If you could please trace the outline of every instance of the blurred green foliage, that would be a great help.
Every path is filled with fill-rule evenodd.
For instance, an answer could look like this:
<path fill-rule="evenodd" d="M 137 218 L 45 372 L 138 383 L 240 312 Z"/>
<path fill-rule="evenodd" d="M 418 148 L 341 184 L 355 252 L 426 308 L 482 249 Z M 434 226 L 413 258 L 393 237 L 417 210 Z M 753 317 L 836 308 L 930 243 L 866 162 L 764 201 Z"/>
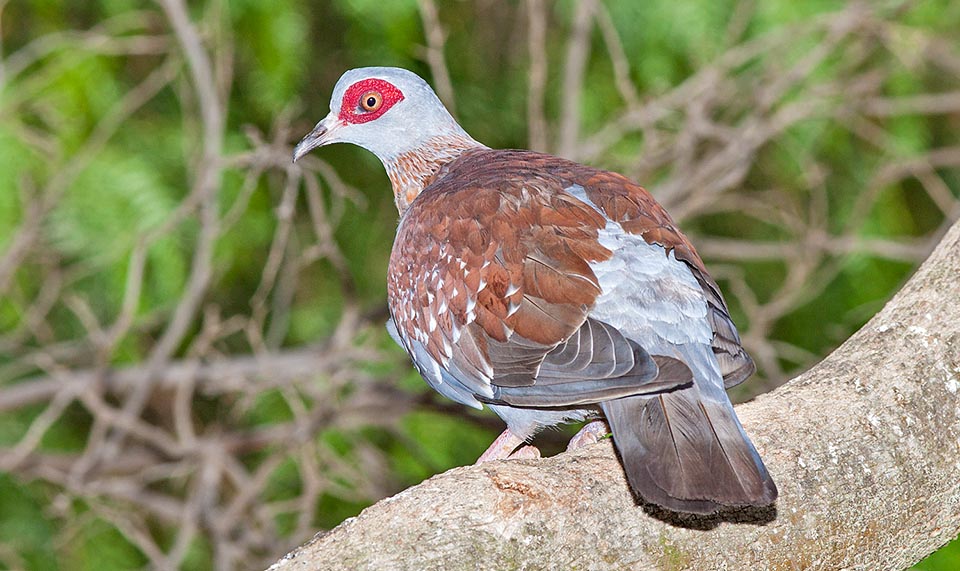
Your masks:
<path fill-rule="evenodd" d="M 168 27 L 159 10 L 143 18 L 153 7 L 125 0 L 23 0 L 0 4 L 2 52 L 8 67 L 31 58 L 26 68 L 0 82 L 0 254 L 10 247 L 17 227 L 26 219 L 31 191 L 53 185 L 66 173 L 74 174 L 42 227 L 43 241 L 58 254 L 59 271 L 53 272 L 45 259 L 27 259 L 0 305 L 0 332 L 21 326 L 31 302 L 51 276 L 68 281 L 101 322 L 109 322 L 124 299 L 130 253 L 143 233 L 158 229 L 190 192 L 184 183 L 196 167 L 198 127 L 184 119 L 182 79 L 173 82 L 88 154 L 90 139 L 135 87 L 164 64 L 164 55 L 117 56 L 114 50 L 84 42 L 84 30 L 98 29 L 123 40 L 162 32 Z M 332 87 L 343 70 L 364 65 L 397 65 L 431 76 L 422 58 L 424 34 L 416 1 L 334 0 L 327 2 L 239 0 L 190 6 L 193 19 L 220 23 L 207 29 L 206 41 L 233 61 L 225 149 L 239 153 L 247 148 L 246 125 L 268 134 L 283 114 L 305 117 L 297 124 L 303 132 L 325 112 Z M 459 2 L 441 5 L 441 18 L 449 34 L 446 49 L 461 122 L 477 138 L 494 147 L 527 146 L 525 40 L 519 3 Z M 78 499 L 61 496 L 51 486 L 0 475 L 1 568 L 108 570 L 142 567 L 146 558 L 118 527 L 87 511 Z M 729 48 L 730 19 L 740 1 L 604 0 L 631 63 L 630 76 L 640 93 L 659 94 L 677 85 Z M 913 269 L 913 263 L 859 254 L 847 257 L 821 293 L 777 323 L 769 334 L 815 355 L 824 355 L 876 312 Z M 365 310 L 381 306 L 386 293 L 383 275 L 397 219 L 386 177 L 376 159 L 357 148 L 337 145 L 322 152 L 348 184 L 362 190 L 365 207 L 347 203 L 335 231 Z M 808 165 L 795 159 L 813 149 L 828 165 L 830 227 L 843 229 L 869 176 L 885 157 L 865 151 L 865 143 L 828 119 L 794 127 L 774 146 L 764 148 L 746 184 L 759 189 L 793 185 Z M 394 489 L 414 484 L 436 472 L 474 461 L 494 432 L 445 414 L 420 410 L 404 419 L 399 433 L 368 429 L 322 433 L 317 438 L 347 457 L 358 438 L 373 443 L 390 458 Z M 244 213 L 216 244 L 213 292 L 225 313 L 248 311 L 275 233 L 278 190 L 262 180 Z M 117 365 L 142 362 L 161 331 L 164 318 L 178 302 L 188 278 L 198 225 L 187 222 L 156 240 L 147 250 L 146 282 L 135 313 L 143 326 L 124 337 L 111 362 Z M 297 346 L 330 336 L 341 316 L 342 294 L 333 268 L 322 263 L 305 271 L 296 289 L 282 345 Z M 866 216 L 861 231 L 865 237 L 920 237 L 936 229 L 943 219 L 928 196 L 908 181 L 885 188 Z M 905 59 L 918 49 L 916 32 L 950 33 L 960 29 L 960 2 L 932 0 L 902 11 L 900 35 L 891 39 Z M 957 142 L 958 116 L 946 121 L 901 115 L 886 123 L 900 157 Z M 741 35 L 754 39 L 788 24 L 801 23 L 843 7 L 843 2 L 758 1 Z M 582 108 L 584 128 L 615 117 L 619 102 L 609 63 L 594 49 Z M 694 233 L 762 240 L 778 239 L 783 228 L 725 212 L 689 221 Z M 68 412 L 44 435 L 43 451 L 82 450 L 91 418 L 80 408 Z M 76 312 L 60 304 L 52 309 L 52 328 L 29 343 L 54 345 L 83 337 L 86 331 Z M 889 95 L 916 95 L 946 82 L 928 69 L 897 68 L 888 84 Z M 326 494 L 318 501 L 316 526 L 332 527 L 376 498 L 347 498 Z M 289 420 L 292 411 L 278 394 L 266 392 L 252 405 L 244 421 L 253 427 Z M 773 262 L 740 263 L 761 302 L 785 279 L 786 268 Z M 0 417 L 0 445 L 17 443 L 40 408 L 28 407 Z M 273 472 L 268 490 L 272 499 L 295 497 L 303 484 L 292 461 Z M 960 543 L 955 542 L 916 566 L 925 571 L 960 570 Z M 220 190 L 224 211 L 238 198 L 244 183 L 242 172 L 227 170 Z M 190 545 L 184 568 L 209 569 L 212 547 L 198 538 Z M 628 141 L 602 160 L 614 169 L 632 161 L 640 142 Z M 550 75 L 546 113 L 555 117 L 561 106 L 560 76 Z M 551 25 L 568 28 L 574 3 L 562 0 L 551 11 Z M 565 45 L 551 34 L 548 47 L 551 64 L 562 60 Z M 409 371 L 399 384 L 409 391 L 425 391 L 416 374 Z M 60 516 L 68 511 L 83 523 L 64 533 Z M 941 173 L 955 195 L 960 184 L 954 171 Z M 815 46 L 797 44 L 797 58 Z M 787 371 L 806 363 L 784 359 Z M 14 361 L 0 352 L 0 367 Z M 372 341 L 386 348 L 390 342 L 379 336 Z M 222 413 L 213 402 L 204 414 Z M 831 73 L 830 62 L 814 73 Z"/>

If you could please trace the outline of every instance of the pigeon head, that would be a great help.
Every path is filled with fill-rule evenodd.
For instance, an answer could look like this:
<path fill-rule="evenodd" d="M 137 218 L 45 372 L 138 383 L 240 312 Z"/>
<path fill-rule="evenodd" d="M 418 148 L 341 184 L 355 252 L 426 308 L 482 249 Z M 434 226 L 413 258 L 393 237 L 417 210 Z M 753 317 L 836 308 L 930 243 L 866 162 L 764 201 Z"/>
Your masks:
<path fill-rule="evenodd" d="M 382 67 L 369 67 L 350 70 L 343 74 L 334 88 L 330 103 L 330 113 L 295 147 L 294 161 L 315 148 L 334 143 L 352 143 L 372 152 L 385 164 L 406 153 L 415 152 L 439 138 L 463 139 L 475 143 L 451 116 L 427 82 L 412 72 L 400 68 Z"/>

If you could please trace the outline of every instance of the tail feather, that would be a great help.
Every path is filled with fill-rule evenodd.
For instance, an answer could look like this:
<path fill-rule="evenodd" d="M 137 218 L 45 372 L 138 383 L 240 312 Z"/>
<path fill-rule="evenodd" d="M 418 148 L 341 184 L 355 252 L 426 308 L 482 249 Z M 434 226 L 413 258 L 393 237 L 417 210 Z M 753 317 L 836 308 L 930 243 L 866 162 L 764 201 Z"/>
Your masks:
<path fill-rule="evenodd" d="M 777 498 L 777 490 L 758 454 L 744 432 L 729 401 L 716 402 L 702 396 L 695 385 L 688 388 L 651 397 L 635 396 L 604 402 L 601 406 L 608 421 L 630 485 L 634 492 L 646 500 L 676 511 L 699 513 L 711 513 L 725 506 L 768 505 Z"/>

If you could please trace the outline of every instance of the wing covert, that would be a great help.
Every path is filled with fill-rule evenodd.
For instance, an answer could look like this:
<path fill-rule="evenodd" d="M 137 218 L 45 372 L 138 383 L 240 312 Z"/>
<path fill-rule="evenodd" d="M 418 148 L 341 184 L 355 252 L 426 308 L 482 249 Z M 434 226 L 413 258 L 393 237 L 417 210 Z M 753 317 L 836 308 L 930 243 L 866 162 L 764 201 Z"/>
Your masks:
<path fill-rule="evenodd" d="M 611 326 L 587 318 L 601 289 L 589 264 L 610 258 L 611 252 L 598 243 L 598 233 L 607 220 L 593 208 L 562 191 L 568 181 L 524 160 L 518 160 L 513 152 L 486 151 L 486 161 L 461 158 L 416 198 L 401 220 L 390 261 L 388 284 L 390 307 L 400 341 L 416 361 L 432 361 L 457 381 L 439 389 L 443 377 L 429 363 L 416 365 L 441 380 L 430 382 L 435 388 L 461 402 L 470 401 L 455 391 L 458 383 L 480 401 L 525 403 L 532 406 L 560 406 L 652 390 L 661 368 L 650 355 Z M 680 362 L 670 364 L 655 386 L 676 386 L 690 381 L 689 372 Z"/>

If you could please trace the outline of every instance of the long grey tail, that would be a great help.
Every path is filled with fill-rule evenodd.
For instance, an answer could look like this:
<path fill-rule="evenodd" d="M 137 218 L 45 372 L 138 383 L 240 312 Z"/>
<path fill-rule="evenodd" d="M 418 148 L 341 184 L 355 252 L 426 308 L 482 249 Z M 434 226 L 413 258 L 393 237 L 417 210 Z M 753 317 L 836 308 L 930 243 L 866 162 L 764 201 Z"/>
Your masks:
<path fill-rule="evenodd" d="M 618 399 L 601 403 L 632 490 L 645 500 L 675 511 L 698 513 L 712 513 L 725 506 L 768 505 L 776 499 L 778 492 L 755 448 L 745 434 L 726 395 L 718 399 L 702 395 L 696 384 L 691 387 L 650 397 L 638 396 Z"/>

